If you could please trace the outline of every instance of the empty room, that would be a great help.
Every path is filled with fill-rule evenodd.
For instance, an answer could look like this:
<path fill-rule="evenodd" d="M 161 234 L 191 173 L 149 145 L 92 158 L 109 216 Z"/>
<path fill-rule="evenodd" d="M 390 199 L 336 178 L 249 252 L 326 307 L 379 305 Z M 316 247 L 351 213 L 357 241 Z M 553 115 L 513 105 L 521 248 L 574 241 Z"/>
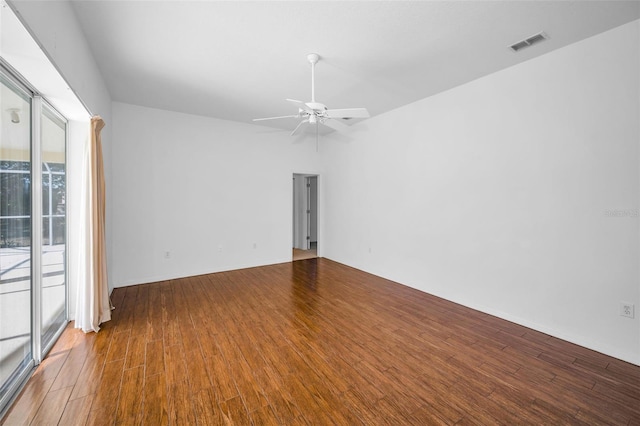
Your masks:
<path fill-rule="evenodd" d="M 0 0 L 0 425 L 306 425 L 575 424 L 640 425 L 640 1 L 356 1 Z"/>

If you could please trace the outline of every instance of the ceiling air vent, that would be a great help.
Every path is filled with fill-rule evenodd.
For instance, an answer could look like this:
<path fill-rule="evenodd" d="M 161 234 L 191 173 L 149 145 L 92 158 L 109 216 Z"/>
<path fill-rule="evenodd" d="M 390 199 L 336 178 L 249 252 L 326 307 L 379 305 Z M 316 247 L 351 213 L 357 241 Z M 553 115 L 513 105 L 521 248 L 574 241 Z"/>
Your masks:
<path fill-rule="evenodd" d="M 515 52 L 519 51 L 534 44 L 541 42 L 548 39 L 548 36 L 543 32 L 541 32 L 516 43 L 509 47 Z"/>

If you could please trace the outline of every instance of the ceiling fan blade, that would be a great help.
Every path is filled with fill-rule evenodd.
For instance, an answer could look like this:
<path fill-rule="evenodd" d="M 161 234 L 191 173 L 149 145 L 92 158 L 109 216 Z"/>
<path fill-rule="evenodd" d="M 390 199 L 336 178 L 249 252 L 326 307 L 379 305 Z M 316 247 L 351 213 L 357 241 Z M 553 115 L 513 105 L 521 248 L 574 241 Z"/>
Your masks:
<path fill-rule="evenodd" d="M 329 118 L 322 121 L 321 122 L 322 124 L 335 130 L 340 131 L 344 130 L 348 128 L 348 126 L 338 121 Z"/>
<path fill-rule="evenodd" d="M 300 109 L 308 113 L 313 114 L 314 114 L 314 110 L 308 106 L 305 102 L 300 101 L 291 99 L 286 99 L 286 101 L 290 102 L 295 105 Z"/>
<path fill-rule="evenodd" d="M 302 120 L 296 127 L 291 134 L 291 136 L 294 136 L 302 126 L 304 124 L 308 122 L 308 120 Z"/>
<path fill-rule="evenodd" d="M 329 118 L 367 118 L 371 116 L 366 108 L 348 108 L 346 109 L 330 109 L 324 112 Z"/>
<path fill-rule="evenodd" d="M 278 116 L 274 117 L 258 118 L 253 119 L 252 121 L 261 121 L 278 119 L 289 118 L 297 118 L 299 117 L 299 113 L 295 115 Z"/>

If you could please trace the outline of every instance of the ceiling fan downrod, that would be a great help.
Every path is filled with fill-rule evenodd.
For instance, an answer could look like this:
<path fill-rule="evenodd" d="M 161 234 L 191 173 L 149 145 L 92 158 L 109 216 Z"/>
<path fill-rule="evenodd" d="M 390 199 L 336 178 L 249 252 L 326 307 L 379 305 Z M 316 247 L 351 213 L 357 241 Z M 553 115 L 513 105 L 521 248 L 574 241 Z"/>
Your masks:
<path fill-rule="evenodd" d="M 306 56 L 308 60 L 311 64 L 311 77 L 312 81 L 311 88 L 311 102 L 315 103 L 315 65 L 318 61 L 320 58 L 318 54 L 315 53 L 311 53 Z"/>

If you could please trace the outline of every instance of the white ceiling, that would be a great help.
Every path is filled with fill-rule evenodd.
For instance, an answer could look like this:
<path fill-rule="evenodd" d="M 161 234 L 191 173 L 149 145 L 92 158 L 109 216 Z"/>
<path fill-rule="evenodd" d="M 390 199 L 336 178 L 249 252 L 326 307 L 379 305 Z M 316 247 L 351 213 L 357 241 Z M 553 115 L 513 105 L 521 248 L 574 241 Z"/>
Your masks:
<path fill-rule="evenodd" d="M 69 120 L 87 121 L 90 117 L 86 109 L 49 59 L 5 1 L 0 0 L 0 56 L 22 75 L 33 87 L 37 88 L 40 93 L 44 94 L 48 101 Z M 13 108 L 23 108 L 21 98 L 3 92 L 2 102 L 3 114 L 7 114 L 6 109 Z"/>
<path fill-rule="evenodd" d="M 322 57 L 316 68 L 316 100 L 332 108 L 367 107 L 372 115 L 377 115 L 532 58 L 639 18 L 640 3 L 635 1 L 264 1 L 76 1 L 74 8 L 114 101 L 245 122 L 257 117 L 293 114 L 297 112 L 284 98 L 310 101 L 310 66 L 306 59 L 307 53 L 316 52 Z M 544 30 L 551 39 L 517 53 L 512 52 L 507 46 Z M 296 120 L 263 123 L 293 129 Z"/>

